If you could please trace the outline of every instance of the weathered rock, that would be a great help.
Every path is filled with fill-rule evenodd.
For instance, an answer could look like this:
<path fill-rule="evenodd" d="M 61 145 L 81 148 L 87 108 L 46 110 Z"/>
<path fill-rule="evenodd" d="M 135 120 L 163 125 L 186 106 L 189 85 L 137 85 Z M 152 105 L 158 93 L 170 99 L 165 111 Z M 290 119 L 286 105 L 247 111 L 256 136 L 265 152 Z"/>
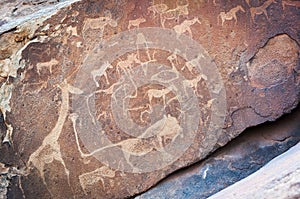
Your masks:
<path fill-rule="evenodd" d="M 169 173 L 198 161 L 239 134 L 247 127 L 274 120 L 295 107 L 299 100 L 299 20 L 298 5 L 281 3 L 270 0 L 264 2 L 226 1 L 185 1 L 157 3 L 130 1 L 80 1 L 60 10 L 49 18 L 43 17 L 16 30 L 2 34 L 0 39 L 4 39 L 13 47 L 7 48 L 0 42 L 0 48 L 7 53 L 1 61 L 2 67 L 1 103 L 4 131 L 2 135 L 5 146 L 1 147 L 0 162 L 26 169 L 26 176 L 20 178 L 25 197 L 66 198 L 74 196 L 81 198 L 121 198 L 131 196 L 148 189 Z"/>
<path fill-rule="evenodd" d="M 300 154 L 300 143 L 299 143 L 288 151 L 273 160 L 264 167 L 258 171 L 246 178 L 242 180 L 222 191 L 210 197 L 211 199 L 226 198 L 243 198 L 248 199 L 252 198 L 256 199 L 277 198 L 292 199 L 300 197 L 300 164 L 299 160 Z"/>
<path fill-rule="evenodd" d="M 218 150 L 205 160 L 185 169 L 179 171 L 172 174 L 150 190 L 137 197 L 141 199 L 168 198 L 178 198 L 182 199 L 187 198 L 207 198 L 212 195 L 248 176 L 262 167 L 275 157 L 283 153 L 300 141 L 300 106 L 293 113 L 285 116 L 274 122 L 259 125 L 259 126 L 250 128 L 246 130 L 238 137 L 219 150 Z"/>

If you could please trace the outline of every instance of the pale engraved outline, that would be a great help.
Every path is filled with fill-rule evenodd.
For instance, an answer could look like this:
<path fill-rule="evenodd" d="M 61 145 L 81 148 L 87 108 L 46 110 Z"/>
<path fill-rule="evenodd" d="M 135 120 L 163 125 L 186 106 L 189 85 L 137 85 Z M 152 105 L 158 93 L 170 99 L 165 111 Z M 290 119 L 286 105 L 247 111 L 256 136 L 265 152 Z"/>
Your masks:
<path fill-rule="evenodd" d="M 95 117 L 94 113 L 95 107 L 94 100 L 94 92 L 97 88 L 90 72 L 97 69 L 101 65 L 105 63 L 111 63 L 121 55 L 141 49 L 145 50 L 150 49 L 158 49 L 173 52 L 177 51 L 176 54 L 188 61 L 195 60 L 197 57 L 198 63 L 190 62 L 200 73 L 207 77 L 205 80 L 212 100 L 210 101 L 211 115 L 211 120 L 207 132 L 204 133 L 199 153 L 205 155 L 212 150 L 213 146 L 215 145 L 220 134 L 223 126 L 226 113 L 226 94 L 222 79 L 215 64 L 211 60 L 208 54 L 200 44 L 191 38 L 185 35 L 178 35 L 174 30 L 155 27 L 148 27 L 121 32 L 107 41 L 103 41 L 95 46 L 94 50 L 87 56 L 81 68 L 76 77 L 76 83 L 73 85 L 83 91 L 83 95 L 89 96 L 90 106 L 85 107 L 81 100 L 82 95 L 72 95 L 72 110 L 77 116 L 77 124 L 76 129 L 81 141 L 91 154 L 85 154 L 85 156 L 94 156 L 104 164 L 114 169 L 134 173 L 138 173 L 149 172 L 161 169 L 180 158 L 193 142 L 194 132 L 190 132 L 190 139 L 184 140 L 184 136 L 180 136 L 171 144 L 175 145 L 175 154 L 168 150 L 170 156 L 162 155 L 162 159 L 155 161 L 152 159 L 152 165 L 145 166 L 128 164 L 128 159 L 124 159 L 125 155 L 123 151 L 115 144 L 116 147 L 106 147 L 112 144 L 102 131 L 101 126 L 98 122 L 90 117 Z M 138 35 L 143 36 L 146 41 L 137 43 Z M 188 107 L 189 103 L 188 99 L 181 101 L 187 103 L 182 105 Z M 117 86 L 126 80 L 121 78 Z M 139 67 L 150 67 L 147 63 Z M 117 89 L 113 88 L 113 95 Z M 186 90 L 193 89 L 189 86 Z M 99 150 L 99 154 L 94 152 Z M 99 140 L 95 140 L 96 136 Z M 161 153 L 161 151 L 156 152 Z"/>

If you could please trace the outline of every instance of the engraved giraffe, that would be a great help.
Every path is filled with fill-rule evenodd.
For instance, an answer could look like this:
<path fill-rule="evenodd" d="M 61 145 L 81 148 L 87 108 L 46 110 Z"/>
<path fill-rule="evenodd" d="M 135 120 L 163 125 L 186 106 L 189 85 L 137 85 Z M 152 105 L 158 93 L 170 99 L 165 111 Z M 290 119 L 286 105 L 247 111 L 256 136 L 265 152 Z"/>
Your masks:
<path fill-rule="evenodd" d="M 44 183 L 48 189 L 44 173 L 45 165 L 51 163 L 55 160 L 61 163 L 67 176 L 68 184 L 70 185 L 69 171 L 66 166 L 61 153 L 60 146 L 58 142 L 61 133 L 66 119 L 69 111 L 69 93 L 80 94 L 82 93 L 82 91 L 68 84 L 65 80 L 64 82 L 57 86 L 61 89 L 61 96 L 62 100 L 58 118 L 56 123 L 54 127 L 48 135 L 44 139 L 40 147 L 31 154 L 27 163 L 28 167 L 31 164 L 36 167 L 40 174 Z"/>
<path fill-rule="evenodd" d="M 284 11 L 286 6 L 289 6 L 298 7 L 296 8 L 300 7 L 300 1 L 296 0 L 282 0 L 282 7 Z"/>
<path fill-rule="evenodd" d="M 200 19 L 199 21 L 198 17 L 196 17 L 190 20 L 185 20 L 180 24 L 173 27 L 175 28 L 173 28 L 177 34 L 178 37 L 182 34 L 186 32 L 188 32 L 190 37 L 192 38 L 192 32 L 190 27 L 196 23 L 197 23 L 201 24 Z"/>
<path fill-rule="evenodd" d="M 140 17 L 138 18 L 133 20 L 129 20 L 128 29 L 131 29 L 129 28 L 134 27 L 139 28 L 139 25 L 142 23 L 146 22 L 146 19 L 142 17 Z"/>
<path fill-rule="evenodd" d="M 235 24 L 237 24 L 237 13 L 238 11 L 245 12 L 244 8 L 241 6 L 239 5 L 233 8 L 230 11 L 226 12 L 222 12 L 224 11 L 220 12 L 220 14 L 218 16 L 218 24 L 219 22 L 219 18 L 221 18 L 222 24 L 223 27 L 224 23 L 226 20 L 229 21 L 233 19 L 235 20 Z"/>
<path fill-rule="evenodd" d="M 266 9 L 273 3 L 278 3 L 274 0 L 268 0 L 264 2 L 261 6 L 257 7 L 251 7 L 250 10 L 251 18 L 254 23 L 255 21 L 255 16 L 258 15 L 264 14 L 267 19 L 268 20 L 269 20 L 267 11 Z"/>

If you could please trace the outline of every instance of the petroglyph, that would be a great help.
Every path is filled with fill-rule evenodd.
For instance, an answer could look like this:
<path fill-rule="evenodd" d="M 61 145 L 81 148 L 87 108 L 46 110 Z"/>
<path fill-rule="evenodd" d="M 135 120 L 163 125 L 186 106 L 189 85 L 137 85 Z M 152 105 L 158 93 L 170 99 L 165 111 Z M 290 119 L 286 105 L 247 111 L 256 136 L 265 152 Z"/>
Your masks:
<path fill-rule="evenodd" d="M 153 81 L 157 81 L 161 83 L 168 83 L 172 82 L 177 79 L 179 78 L 179 74 L 177 70 L 172 69 L 170 70 L 165 70 L 161 71 L 158 73 L 152 76 L 151 75 L 151 80 Z"/>
<path fill-rule="evenodd" d="M 184 70 L 185 66 L 191 74 L 192 72 L 193 74 L 193 69 L 197 67 L 200 63 L 200 60 L 205 58 L 203 54 L 198 54 L 197 57 L 191 60 L 186 62 L 184 67 L 181 68 L 181 70 Z"/>
<path fill-rule="evenodd" d="M 219 22 L 219 18 L 221 18 L 222 24 L 223 27 L 224 23 L 226 20 L 229 21 L 234 19 L 235 20 L 235 24 L 237 24 L 237 13 L 238 11 L 245 12 L 244 8 L 241 6 L 239 5 L 235 7 L 230 10 L 231 11 L 225 12 L 220 12 L 220 14 L 218 16 L 218 24 Z"/>
<path fill-rule="evenodd" d="M 48 62 L 45 62 L 37 63 L 37 66 L 36 64 L 38 74 L 40 75 L 40 71 L 44 68 L 47 68 L 49 71 L 51 75 L 52 73 L 52 67 L 58 64 L 59 63 L 56 59 L 52 59 Z"/>
<path fill-rule="evenodd" d="M 129 22 L 127 23 L 129 23 L 127 28 L 130 29 L 132 28 L 130 27 L 134 27 L 139 28 L 139 25 L 142 23 L 146 22 L 146 19 L 142 17 L 140 17 L 138 18 L 133 20 L 129 20 Z"/>
<path fill-rule="evenodd" d="M 186 87 L 191 87 L 195 89 L 194 91 L 196 94 L 198 82 L 202 79 L 206 78 L 205 77 L 205 75 L 201 74 L 202 75 L 198 75 L 196 78 L 189 80 L 191 79 L 185 79 L 183 82 L 183 86 L 185 89 L 185 94 L 186 92 Z"/>
<path fill-rule="evenodd" d="M 100 29 L 99 36 L 101 39 L 106 26 L 109 25 L 112 27 L 116 27 L 117 25 L 117 21 L 113 19 L 111 13 L 108 11 L 107 10 L 104 17 L 94 18 L 89 18 L 85 19 L 85 20 L 82 31 L 83 38 L 86 38 L 86 31 L 90 29 L 94 30 L 99 29 Z"/>
<path fill-rule="evenodd" d="M 266 9 L 273 3 L 278 3 L 274 0 L 268 0 L 264 2 L 263 5 L 262 5 L 258 7 L 251 7 L 250 10 L 251 18 L 254 23 L 255 21 L 255 16 L 258 15 L 264 14 L 267 19 L 268 20 L 269 20 L 267 11 Z"/>
<path fill-rule="evenodd" d="M 206 61 L 209 57 L 202 47 L 188 37 L 182 36 L 177 38 L 178 34 L 190 33 L 187 29 L 191 29 L 192 23 L 197 23 L 197 18 L 192 18 L 182 22 L 177 32 L 173 29 L 155 28 L 151 27 L 143 28 L 136 28 L 126 31 L 126 40 L 119 39 L 124 34 L 118 34 L 107 41 L 105 45 L 100 50 L 96 45 L 94 50 L 96 53 L 90 54 L 83 65 L 82 71 L 77 78 L 77 87 L 81 88 L 85 86 L 80 74 L 86 74 L 85 70 L 91 71 L 91 66 L 97 66 L 96 57 L 102 56 L 107 61 L 116 65 L 116 69 L 120 76 L 117 82 L 101 89 L 86 91 L 78 98 L 73 98 L 79 102 L 73 104 L 74 112 L 71 117 L 78 150 L 84 159 L 93 156 L 111 168 L 132 173 L 141 172 L 147 172 L 162 168 L 178 157 L 189 147 L 193 140 L 200 123 L 199 98 L 195 92 L 197 88 L 197 83 L 206 77 L 208 90 L 214 92 L 214 86 L 219 80 L 218 72 L 213 73 L 212 78 L 208 79 L 207 75 L 217 68 L 211 61 Z M 113 120 L 120 132 L 133 136 L 112 141 L 108 134 L 102 128 L 102 122 L 107 119 Z M 97 92 L 100 98 L 106 97 L 111 102 L 108 107 L 111 111 L 102 111 L 100 118 L 94 102 Z M 163 63 L 156 63 L 155 53 L 159 54 L 161 49 L 166 59 Z M 94 111 L 99 119 L 92 122 L 89 117 L 90 111 Z M 209 71 L 202 71 L 201 64 L 209 65 Z M 171 43 L 175 40 L 181 40 L 182 46 Z M 82 103 L 86 94 L 89 98 L 89 103 Z M 110 158 L 120 159 L 121 165 L 114 161 Z M 178 152 L 176 146 L 180 143 L 182 147 Z M 105 155 L 114 152 L 116 157 Z M 86 128 L 92 133 L 86 136 Z M 220 104 L 211 104 L 213 108 Z M 223 87 L 220 82 L 218 89 Z M 153 159 L 162 161 L 151 162 Z M 107 69 L 108 73 L 114 71 Z M 182 10 L 182 6 L 176 8 Z M 161 14 L 162 18 L 167 15 Z M 217 116 L 211 119 L 216 120 Z M 187 4 L 183 8 L 188 8 Z M 122 48 L 126 44 L 126 49 Z"/>
<path fill-rule="evenodd" d="M 106 188 L 105 185 L 104 180 L 105 176 L 107 178 L 114 178 L 115 176 L 115 171 L 106 166 L 101 166 L 101 167 L 96 169 L 96 170 L 86 173 L 79 175 L 79 181 L 82 188 L 86 195 L 87 193 L 86 191 L 88 187 L 93 185 L 98 182 L 101 181 L 104 189 Z"/>
<path fill-rule="evenodd" d="M 148 108 L 140 113 L 140 118 L 139 116 L 140 121 L 145 122 L 145 120 L 143 118 L 144 114 L 148 113 L 150 115 L 153 111 L 152 106 L 150 104 L 146 104 L 146 107 L 142 106 L 143 107 L 129 108 L 128 107 L 127 111 L 135 111 L 139 110 L 144 109 L 147 107 Z"/>
<path fill-rule="evenodd" d="M 76 127 L 76 121 L 78 116 L 75 112 L 69 116 L 72 121 L 78 150 L 83 158 L 89 157 L 94 155 L 106 149 L 116 147 L 120 147 L 124 153 L 124 157 L 129 165 L 131 165 L 132 169 L 136 169 L 130 162 L 130 155 L 138 156 L 142 156 L 147 154 L 154 150 L 164 151 L 163 143 L 163 139 L 172 139 L 173 142 L 182 132 L 182 128 L 179 124 L 178 120 L 176 118 L 169 115 L 164 117 L 149 127 L 147 129 L 143 134 L 135 138 L 130 138 L 114 144 L 112 143 L 103 147 L 97 149 L 93 151 L 88 154 L 82 151 L 79 143 L 78 134 Z M 153 137 L 155 138 L 149 141 L 144 138 Z"/>
<path fill-rule="evenodd" d="M 159 140 L 160 147 L 163 148 L 162 143 L 162 138 L 164 137 L 171 138 L 172 140 L 172 142 L 180 135 L 182 131 L 182 127 L 179 124 L 178 120 L 170 115 L 164 115 L 162 119 L 158 121 L 148 128 L 147 129 L 140 137 L 141 138 L 146 138 L 154 136 L 158 136 L 157 137 Z"/>
<path fill-rule="evenodd" d="M 99 86 L 99 84 L 97 80 L 96 81 L 96 77 L 100 77 L 104 76 L 106 80 L 107 84 L 109 84 L 108 78 L 106 70 L 110 68 L 114 68 L 113 67 L 109 62 L 106 62 L 102 65 L 101 65 L 99 69 L 93 70 L 92 69 L 91 74 L 95 83 L 98 88 Z"/>
<path fill-rule="evenodd" d="M 178 36 L 178 37 L 182 34 L 186 32 L 188 32 L 189 35 L 192 39 L 192 35 L 191 26 L 195 24 L 196 23 L 197 23 L 201 24 L 200 19 L 199 21 L 198 17 L 196 17 L 190 20 L 184 20 L 181 24 L 174 26 L 174 29 Z"/>
<path fill-rule="evenodd" d="M 140 64 L 141 63 L 139 59 L 138 58 L 138 54 L 132 53 L 131 53 L 127 55 L 127 59 L 125 60 L 118 61 L 117 66 L 120 69 L 127 73 L 130 73 L 132 69 L 133 64 L 138 63 L 136 64 Z"/>
<path fill-rule="evenodd" d="M 69 171 L 66 166 L 61 153 L 60 146 L 58 142 L 58 140 L 62 131 L 63 126 L 67 117 L 69 109 L 69 88 L 72 90 L 73 87 L 69 87 L 67 83 L 65 80 L 62 84 L 57 86 L 61 89 L 61 96 L 62 100 L 58 119 L 55 126 L 51 131 L 44 139 L 41 146 L 34 152 L 30 155 L 27 165 L 33 164 L 39 172 L 42 178 L 44 184 L 47 186 L 47 184 L 45 180 L 44 171 L 45 165 L 51 163 L 55 160 L 59 161 L 63 166 L 65 172 L 67 176 L 68 182 L 70 185 L 69 176 Z"/>
<path fill-rule="evenodd" d="M 161 23 L 162 27 L 165 28 L 164 23 L 165 25 L 166 20 L 171 20 L 175 19 L 179 20 L 180 16 L 187 16 L 189 13 L 188 8 L 188 4 L 184 5 L 178 6 L 174 9 L 170 9 L 164 12 L 160 15 Z"/>
<path fill-rule="evenodd" d="M 127 76 L 131 77 L 132 67 L 134 63 L 140 64 L 141 63 L 139 59 L 137 58 L 138 54 L 132 53 L 130 55 L 129 53 L 126 60 L 122 60 L 117 63 L 118 70 L 119 69 L 121 69 Z M 132 84 L 135 88 L 135 93 L 133 97 L 133 98 L 137 97 L 137 87 L 134 82 L 132 78 L 130 78 L 130 80 Z M 119 72 L 120 74 L 120 71 Z"/>
<path fill-rule="evenodd" d="M 297 8 L 300 7 L 300 1 L 294 0 L 282 0 L 282 7 L 284 11 L 287 5 L 288 6 L 297 7 Z"/>
<path fill-rule="evenodd" d="M 168 88 L 164 88 L 166 89 L 149 89 L 147 92 L 147 93 L 150 103 L 152 103 L 152 99 L 155 98 L 163 98 L 163 102 L 165 105 L 166 100 L 165 102 L 166 98 L 166 95 L 172 91 Z"/>
<path fill-rule="evenodd" d="M 179 49 L 175 48 L 174 52 L 171 53 L 173 54 L 170 54 L 167 58 L 167 60 L 171 63 L 172 69 L 176 71 L 177 70 L 175 66 L 176 63 L 178 66 L 178 61 L 177 57 L 178 55 L 181 51 Z M 175 65 L 174 63 L 175 60 Z"/>
<path fill-rule="evenodd" d="M 153 16 L 151 17 L 155 17 L 156 14 L 159 14 L 160 15 L 168 10 L 168 6 L 165 4 L 156 4 L 147 8 L 148 12 L 148 14 L 151 14 L 151 12 Z"/>

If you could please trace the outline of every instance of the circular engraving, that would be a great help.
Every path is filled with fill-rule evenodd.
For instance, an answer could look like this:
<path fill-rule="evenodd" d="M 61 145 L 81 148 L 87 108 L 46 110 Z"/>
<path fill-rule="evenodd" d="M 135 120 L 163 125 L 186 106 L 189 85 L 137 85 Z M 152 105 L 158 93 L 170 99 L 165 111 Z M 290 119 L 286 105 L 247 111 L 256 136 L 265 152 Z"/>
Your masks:
<path fill-rule="evenodd" d="M 106 165 L 114 169 L 134 173 L 149 172 L 163 168 L 173 163 L 184 154 L 193 143 L 196 136 L 201 134 L 201 147 L 206 147 L 206 142 L 217 142 L 219 130 L 223 127 L 226 109 L 226 95 L 221 77 L 216 66 L 211 60 L 208 54 L 201 45 L 189 37 L 184 35 L 179 36 L 174 30 L 150 27 L 131 30 L 120 33 L 108 40 L 95 45 L 95 47 L 86 58 L 76 77 L 75 87 L 81 90 L 81 94 L 72 95 L 72 110 L 76 117 L 76 133 L 89 153 L 80 152 L 85 156 L 93 156 Z M 209 96 L 202 96 L 197 88 L 200 82 L 205 82 L 205 86 Z M 155 58 L 155 53 L 167 54 L 166 59 L 169 65 Z M 184 60 L 184 64 L 179 67 L 176 63 L 179 59 Z M 118 139 L 112 140 L 115 134 L 119 134 Z M 101 77 L 102 83 L 98 83 Z M 205 101 L 204 105 L 199 101 Z"/>

